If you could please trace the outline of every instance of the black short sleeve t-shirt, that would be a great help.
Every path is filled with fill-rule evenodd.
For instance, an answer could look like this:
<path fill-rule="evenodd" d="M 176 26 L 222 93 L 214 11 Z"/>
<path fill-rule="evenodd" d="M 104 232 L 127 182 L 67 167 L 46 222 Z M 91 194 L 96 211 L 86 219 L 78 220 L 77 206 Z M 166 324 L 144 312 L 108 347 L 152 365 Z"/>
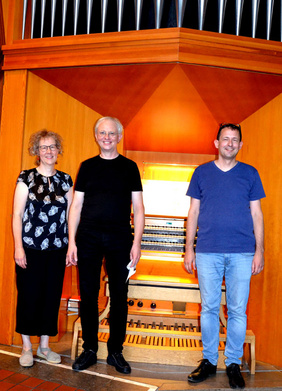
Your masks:
<path fill-rule="evenodd" d="M 127 228 L 130 224 L 131 202 L 131 193 L 137 191 L 142 191 L 142 185 L 139 171 L 135 162 L 121 155 L 113 159 L 108 160 L 102 158 L 98 155 L 83 162 L 79 170 L 75 187 L 76 191 L 84 192 L 84 201 L 82 209 L 80 227 L 87 227 L 111 230 L 119 228 Z"/>

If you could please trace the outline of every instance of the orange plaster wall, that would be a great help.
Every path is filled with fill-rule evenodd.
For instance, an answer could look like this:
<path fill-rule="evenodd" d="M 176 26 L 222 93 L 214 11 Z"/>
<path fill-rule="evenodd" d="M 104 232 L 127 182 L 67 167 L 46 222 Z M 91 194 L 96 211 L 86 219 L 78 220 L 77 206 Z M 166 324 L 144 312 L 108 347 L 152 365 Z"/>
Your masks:
<path fill-rule="evenodd" d="M 187 140 L 189 139 L 188 153 L 194 154 L 211 154 L 216 153 L 213 143 L 218 125 L 211 113 L 181 67 L 174 67 L 172 70 L 143 106 L 132 120 L 126 127 L 126 134 L 125 149 L 134 151 L 152 151 L 176 153 L 183 153 L 187 152 Z M 201 143 L 208 138 L 210 143 Z"/>
<path fill-rule="evenodd" d="M 252 277 L 248 314 L 248 328 L 253 330 L 256 336 L 256 359 L 265 362 L 280 366 L 282 365 L 282 332 L 281 328 L 282 320 L 281 304 L 282 300 L 282 261 L 281 257 L 282 247 L 281 235 L 282 227 L 282 205 L 281 201 L 282 187 L 282 144 L 281 140 L 282 126 L 282 94 L 271 101 L 247 119 L 242 123 L 243 137 L 243 146 L 238 159 L 256 167 L 260 174 L 267 197 L 262 202 L 265 224 L 265 267 L 263 272 L 257 276 Z"/>

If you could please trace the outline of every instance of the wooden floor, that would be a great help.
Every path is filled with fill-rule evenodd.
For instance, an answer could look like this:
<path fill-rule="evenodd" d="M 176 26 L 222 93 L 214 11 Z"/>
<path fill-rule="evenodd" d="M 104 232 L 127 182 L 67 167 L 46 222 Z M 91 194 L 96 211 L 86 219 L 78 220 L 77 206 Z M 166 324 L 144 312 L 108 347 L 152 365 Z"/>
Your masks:
<path fill-rule="evenodd" d="M 98 360 L 97 364 L 80 373 L 72 371 L 71 367 L 72 361 L 70 357 L 71 351 L 71 335 L 69 332 L 60 342 L 52 344 L 52 348 L 62 355 L 62 363 L 58 365 L 52 365 L 36 358 L 36 344 L 34 348 L 35 365 L 31 368 L 25 369 L 20 366 L 18 361 L 21 351 L 21 347 L 0 345 L 0 391 L 5 390 L 22 391 L 41 390 L 77 391 L 81 390 L 88 391 L 94 390 L 103 391 L 181 391 L 194 389 L 199 390 L 229 390 L 228 380 L 224 370 L 218 370 L 217 375 L 198 385 L 190 385 L 187 381 L 187 376 L 194 368 L 194 367 L 146 364 L 131 362 L 132 372 L 129 376 L 117 373 L 114 368 L 106 364 L 105 360 Z M 251 375 L 247 367 L 243 367 L 242 372 L 246 382 L 246 390 L 282 390 L 282 368 L 278 368 L 268 364 L 257 362 L 255 375 Z"/>

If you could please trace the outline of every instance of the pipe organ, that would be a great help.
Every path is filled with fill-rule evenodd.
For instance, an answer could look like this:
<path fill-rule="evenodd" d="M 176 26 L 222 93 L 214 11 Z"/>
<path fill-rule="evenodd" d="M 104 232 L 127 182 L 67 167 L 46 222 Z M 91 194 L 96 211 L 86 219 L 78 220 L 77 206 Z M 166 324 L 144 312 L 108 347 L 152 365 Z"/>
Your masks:
<path fill-rule="evenodd" d="M 128 289 L 128 319 L 126 339 L 124 345 L 125 353 L 128 360 L 162 363 L 194 365 L 195 361 L 200 359 L 202 347 L 199 318 L 200 306 L 200 294 L 196 276 L 189 275 L 184 267 L 183 260 L 186 230 L 186 219 L 177 217 L 146 216 L 144 232 L 141 245 L 142 255 L 136 269 L 136 273 L 130 277 Z M 106 343 L 108 337 L 109 327 L 107 318 L 110 304 L 108 299 L 106 307 L 100 315 L 99 344 L 99 356 L 106 357 L 107 352 Z M 74 341 L 72 349 L 72 359 L 82 350 L 82 340 L 79 334 L 81 329 L 79 320 L 75 325 Z M 222 353 L 224 349 L 225 317 L 223 307 L 225 303 L 225 290 L 222 286 L 222 307 L 220 313 L 222 328 L 222 340 L 219 348 Z M 106 277 L 106 296 L 109 297 L 109 289 Z M 137 350 L 141 354 L 136 354 Z"/>
<path fill-rule="evenodd" d="M 274 7 L 274 0 L 266 0 L 266 12 L 260 6 L 260 0 L 252 0 L 251 13 L 244 4 L 244 0 L 236 0 L 235 6 L 227 0 L 219 0 L 210 6 L 208 0 L 198 0 L 198 7 L 195 7 L 194 1 L 188 0 L 153 0 L 152 11 L 144 0 L 119 0 L 112 2 L 105 0 L 96 1 L 90 0 L 86 2 L 62 0 L 61 4 L 55 0 L 48 2 L 44 0 L 24 0 L 22 20 L 22 39 L 26 37 L 29 27 L 26 23 L 29 19 L 28 12 L 30 8 L 31 20 L 30 32 L 31 38 L 42 38 L 48 36 L 86 34 L 114 31 L 149 29 L 157 29 L 167 27 L 174 27 L 197 28 L 201 30 L 215 31 L 240 35 L 246 35 L 255 38 L 282 40 L 282 26 L 278 19 L 273 19 Z M 281 13 L 282 5 L 277 3 L 275 12 Z M 195 27 L 194 19 L 198 21 L 198 27 Z M 149 20 L 152 13 L 154 21 Z M 191 20 L 186 16 L 192 14 Z M 233 26 L 231 32 L 229 30 L 229 26 Z"/>
<path fill-rule="evenodd" d="M 153 210 L 156 214 L 146 215 L 141 244 L 141 257 L 134 273 L 129 273 L 128 294 L 128 313 L 126 337 L 124 344 L 124 350 L 126 358 L 131 361 L 194 366 L 201 359 L 202 347 L 200 321 L 201 300 L 199 287 L 196 273 L 192 275 L 186 271 L 183 260 L 185 251 L 186 231 L 186 218 L 180 216 L 187 213 L 187 204 L 189 200 L 186 196 L 182 199 L 177 200 L 176 196 L 178 192 L 185 194 L 195 167 L 191 166 L 144 163 L 142 174 L 145 210 Z M 108 299 L 105 307 L 100 314 L 99 341 L 99 357 L 107 358 L 107 342 L 109 335 L 108 315 L 110 308 L 110 297 L 107 276 L 105 276 L 105 294 Z M 225 287 L 223 284 L 219 320 L 221 326 L 219 350 L 219 367 L 225 367 L 223 355 L 226 340 Z M 82 350 L 81 326 L 79 320 L 75 324 L 75 329 L 72 350 L 72 359 Z M 252 346 L 252 363 L 251 370 L 254 371 L 254 336 L 250 330 L 249 340 L 245 340 Z M 168 211 L 176 216 L 165 216 L 160 214 L 161 211 Z M 132 214 L 132 231 L 134 234 L 134 218 Z"/>
<path fill-rule="evenodd" d="M 185 219 L 177 217 L 146 216 L 144 232 L 141 245 L 142 255 L 137 267 L 135 275 L 130 276 L 128 290 L 128 317 L 126 337 L 124 344 L 124 351 L 127 361 L 193 366 L 202 358 L 201 354 L 202 348 L 200 322 L 199 323 L 201 301 L 197 278 L 187 273 L 184 267 L 183 261 L 185 241 Z M 100 315 L 99 340 L 99 358 L 107 358 L 107 342 L 109 335 L 108 313 L 110 304 L 108 299 L 106 307 Z M 220 331 L 219 357 L 218 367 L 225 367 L 223 354 L 226 340 L 225 287 L 222 285 L 222 296 L 219 320 L 221 324 Z M 71 358 L 75 359 L 76 355 L 81 353 L 82 349 L 81 327 L 79 319 L 75 324 Z M 252 331 L 247 331 L 246 342 L 250 348 L 250 367 L 251 373 L 255 373 L 255 337 Z M 109 289 L 106 277 L 106 295 L 109 299 Z"/>

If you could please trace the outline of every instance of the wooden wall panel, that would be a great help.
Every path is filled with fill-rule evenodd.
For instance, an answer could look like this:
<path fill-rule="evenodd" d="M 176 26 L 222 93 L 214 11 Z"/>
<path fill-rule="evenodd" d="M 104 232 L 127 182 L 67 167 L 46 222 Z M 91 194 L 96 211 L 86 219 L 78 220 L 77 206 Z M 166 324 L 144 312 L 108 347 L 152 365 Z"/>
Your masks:
<path fill-rule="evenodd" d="M 14 40 L 21 39 L 22 21 L 23 9 L 23 0 L 2 0 L 3 15 L 5 35 L 5 42 L 8 44 L 12 44 Z"/>
<path fill-rule="evenodd" d="M 281 220 L 282 212 L 281 196 L 282 192 L 282 146 L 281 142 L 282 124 L 282 93 L 242 123 L 243 139 L 244 144 L 238 159 L 256 167 L 260 174 L 267 197 L 262 201 L 265 223 L 265 267 L 262 273 L 252 278 L 248 314 L 248 328 L 253 330 L 257 338 L 256 349 L 256 359 L 265 362 L 280 366 L 282 365 L 282 333 L 281 329 L 282 319 L 281 305 L 282 299 L 282 262 L 281 258 L 282 246 L 281 236 L 282 226 Z"/>
<path fill-rule="evenodd" d="M 0 169 L 1 183 L 0 202 L 1 206 L 0 211 L 0 313 L 0 343 L 5 344 L 11 344 L 14 325 L 15 280 L 15 266 L 13 258 L 13 241 L 11 228 L 12 204 L 16 178 L 21 169 L 22 157 L 22 150 L 24 119 L 26 89 L 27 71 L 13 71 L 5 75 L 5 81 L 3 93 L 3 100 L 0 139 L 1 161 Z"/>

